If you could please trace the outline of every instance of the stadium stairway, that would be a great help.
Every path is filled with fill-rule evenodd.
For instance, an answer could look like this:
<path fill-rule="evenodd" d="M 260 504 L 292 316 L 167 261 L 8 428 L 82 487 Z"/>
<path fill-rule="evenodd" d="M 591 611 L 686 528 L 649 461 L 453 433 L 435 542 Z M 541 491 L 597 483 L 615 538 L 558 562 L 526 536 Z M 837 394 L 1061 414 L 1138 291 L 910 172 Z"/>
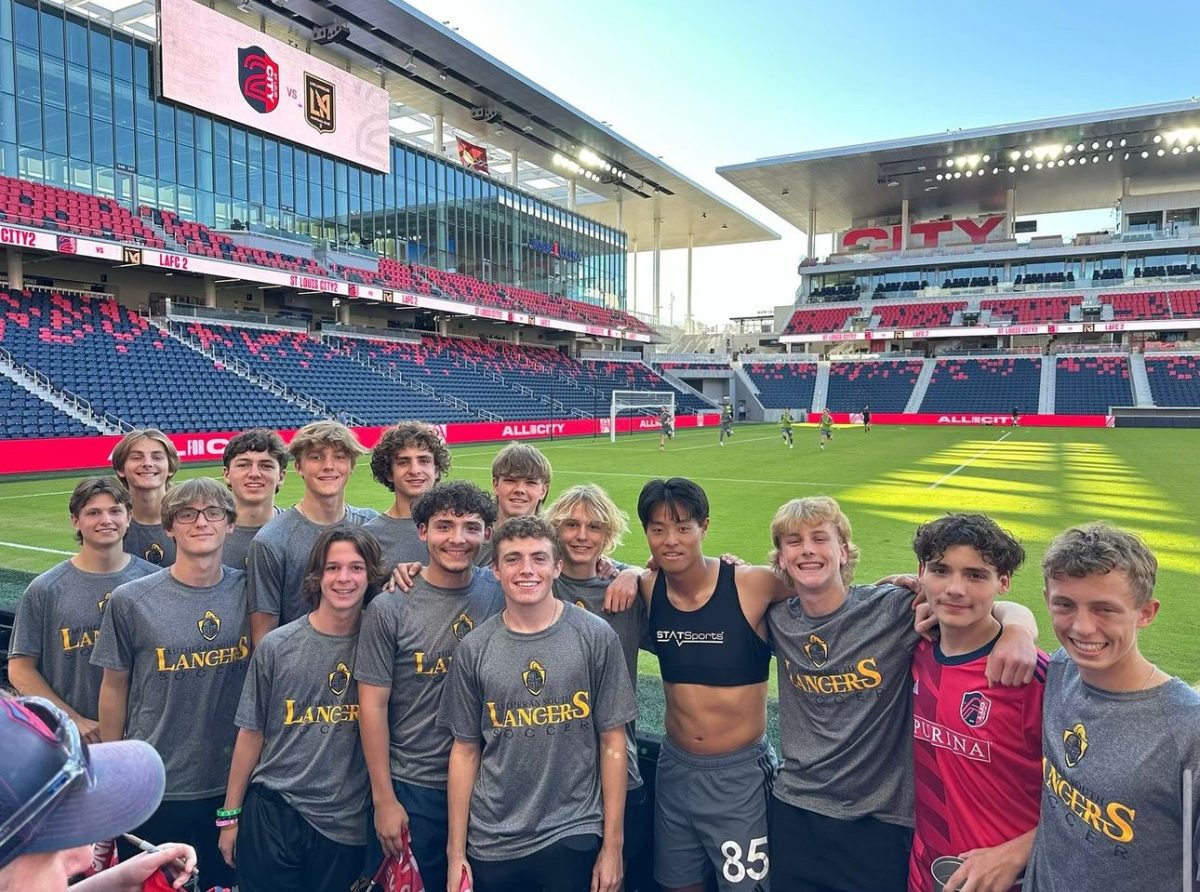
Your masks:
<path fill-rule="evenodd" d="M 1129 373 L 1136 407 L 1151 407 L 1155 405 L 1154 399 L 1146 367 L 1144 355 L 1137 353 L 1132 353 L 1129 358 Z"/>
<path fill-rule="evenodd" d="M 73 432 L 80 434 L 120 434 L 124 432 L 116 419 L 107 419 L 96 413 L 90 402 L 65 389 L 56 388 L 47 376 L 17 361 L 7 350 L 0 348 L 0 374 L 9 380 L 15 387 L 25 391 L 45 405 L 46 409 L 57 422 L 59 414 L 64 415 L 76 422 L 82 428 Z M 56 425 L 68 428 L 72 425 Z"/>
<path fill-rule="evenodd" d="M 814 383 L 812 402 L 809 408 L 814 412 L 820 412 L 826 406 L 829 388 L 830 362 L 817 362 L 817 373 Z"/>
<path fill-rule="evenodd" d="M 1043 357 L 1041 377 L 1039 391 L 1039 397 L 1038 410 L 1039 414 L 1054 414 L 1056 406 L 1056 357 L 1052 355 Z"/>
<path fill-rule="evenodd" d="M 651 367 L 652 370 L 670 384 L 678 391 L 685 393 L 689 393 L 699 399 L 707 402 L 711 402 L 710 398 L 706 396 L 700 391 L 677 376 L 670 371 L 659 366 Z"/>
<path fill-rule="evenodd" d="M 935 370 L 937 361 L 933 358 L 928 358 L 923 361 L 922 368 L 917 378 L 907 404 L 904 409 L 905 413 L 914 413 L 919 412 Z"/>

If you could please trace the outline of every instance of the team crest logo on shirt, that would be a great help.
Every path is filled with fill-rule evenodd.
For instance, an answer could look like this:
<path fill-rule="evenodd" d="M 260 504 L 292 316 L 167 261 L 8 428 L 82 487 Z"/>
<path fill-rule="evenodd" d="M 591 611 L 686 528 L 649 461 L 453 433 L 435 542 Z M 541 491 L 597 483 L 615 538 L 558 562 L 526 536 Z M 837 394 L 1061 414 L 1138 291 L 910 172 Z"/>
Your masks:
<path fill-rule="evenodd" d="M 989 698 L 978 691 L 970 691 L 963 694 L 960 706 L 960 715 L 963 721 L 969 726 L 978 728 L 984 725 L 989 717 L 992 704 Z"/>
<path fill-rule="evenodd" d="M 341 696 L 347 691 L 351 678 L 351 674 L 349 669 L 344 662 L 338 662 L 329 676 L 329 687 L 332 693 L 337 696 Z"/>
<path fill-rule="evenodd" d="M 465 612 L 460 614 L 457 618 L 451 625 L 451 630 L 457 640 L 462 640 L 475 626 L 474 622 Z"/>
<path fill-rule="evenodd" d="M 145 551 L 143 557 L 148 562 L 158 565 L 162 562 L 165 556 L 164 549 L 157 543 L 152 543 Z"/>
<path fill-rule="evenodd" d="M 1073 727 L 1063 733 L 1064 752 L 1067 766 L 1073 769 L 1081 761 L 1089 746 L 1085 726 L 1081 723 L 1076 723 Z"/>
<path fill-rule="evenodd" d="M 531 660 L 526 670 L 521 673 L 522 680 L 530 694 L 534 696 L 539 696 L 543 691 L 546 680 L 546 673 L 544 668 L 537 660 Z"/>
<path fill-rule="evenodd" d="M 588 610 L 587 603 L 582 599 L 577 599 L 574 603 L 575 606 L 579 608 L 584 610 Z"/>
<path fill-rule="evenodd" d="M 821 668 L 826 664 L 829 658 L 829 648 L 827 643 L 816 634 L 811 634 L 807 643 L 803 646 L 803 651 L 810 664 L 816 668 Z"/>
<path fill-rule="evenodd" d="M 111 591 L 105 593 L 101 599 L 97 603 L 98 612 L 103 613 L 111 600 Z"/>
<path fill-rule="evenodd" d="M 212 641 L 216 638 L 220 631 L 221 621 L 219 617 L 209 609 L 197 623 L 200 633 L 205 640 Z"/>

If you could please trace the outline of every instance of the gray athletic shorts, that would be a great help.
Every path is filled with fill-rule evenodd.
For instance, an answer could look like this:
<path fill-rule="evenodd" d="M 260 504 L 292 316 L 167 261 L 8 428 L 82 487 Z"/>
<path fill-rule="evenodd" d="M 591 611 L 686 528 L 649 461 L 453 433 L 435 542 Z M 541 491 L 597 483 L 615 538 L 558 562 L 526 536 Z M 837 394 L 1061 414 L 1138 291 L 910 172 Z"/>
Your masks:
<path fill-rule="evenodd" d="M 690 754 L 663 738 L 657 766 L 654 837 L 654 880 L 668 889 L 703 883 L 708 873 L 714 871 L 721 892 L 769 892 L 767 836 L 767 808 L 778 763 L 772 747 L 765 738 L 733 753 L 708 756 Z"/>

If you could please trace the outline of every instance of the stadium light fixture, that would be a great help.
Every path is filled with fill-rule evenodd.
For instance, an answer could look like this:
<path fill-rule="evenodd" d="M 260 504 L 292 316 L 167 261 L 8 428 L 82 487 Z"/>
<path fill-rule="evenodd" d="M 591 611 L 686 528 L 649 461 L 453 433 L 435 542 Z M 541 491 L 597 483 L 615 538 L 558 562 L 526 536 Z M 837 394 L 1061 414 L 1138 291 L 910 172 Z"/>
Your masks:
<path fill-rule="evenodd" d="M 1171 149 L 1173 155 L 1177 155 L 1180 154 L 1181 148 L 1177 145 Z"/>
<path fill-rule="evenodd" d="M 1156 155 L 1159 157 L 1163 157 L 1165 154 L 1165 150 L 1161 148 L 1160 148 L 1156 151 Z"/>
<path fill-rule="evenodd" d="M 1013 174 L 1017 171 L 1016 167 L 1012 165 L 1011 164 L 1008 168 L 1008 173 Z"/>
<path fill-rule="evenodd" d="M 1149 152 L 1145 150 L 1143 150 L 1141 154 L 1142 159 L 1147 159 L 1149 156 Z"/>
<path fill-rule="evenodd" d="M 1063 146 L 1064 152 L 1069 153 L 1074 152 L 1074 145 L 1068 143 Z"/>
<path fill-rule="evenodd" d="M 1070 158 L 1068 161 L 1068 166 L 1075 166 L 1076 162 L 1076 158 Z M 1082 156 L 1079 160 L 1081 164 L 1086 164 L 1086 158 Z"/>
<path fill-rule="evenodd" d="M 1125 138 L 1121 138 L 1119 142 L 1119 146 L 1124 148 L 1127 144 L 1127 140 Z"/>
<path fill-rule="evenodd" d="M 1080 165 L 1085 165 L 1089 162 L 1087 156 L 1080 156 L 1078 160 Z"/>
<path fill-rule="evenodd" d="M 1114 160 L 1114 156 L 1111 152 L 1106 156 L 1106 161 L 1111 162 Z"/>
<path fill-rule="evenodd" d="M 1027 173 L 1030 169 L 1030 164 L 1026 163 L 1022 165 L 1022 171 Z"/>
<path fill-rule="evenodd" d="M 1021 152 L 1018 150 L 1011 151 L 1009 156 L 1011 161 L 1015 161 L 1021 159 Z"/>
<path fill-rule="evenodd" d="M 1163 138 L 1162 134 L 1155 134 L 1153 138 L 1153 143 L 1157 144 L 1162 142 Z"/>
<path fill-rule="evenodd" d="M 1093 164 L 1098 164 L 1100 160 L 1100 156 L 1098 154 L 1092 156 L 1091 160 Z"/>

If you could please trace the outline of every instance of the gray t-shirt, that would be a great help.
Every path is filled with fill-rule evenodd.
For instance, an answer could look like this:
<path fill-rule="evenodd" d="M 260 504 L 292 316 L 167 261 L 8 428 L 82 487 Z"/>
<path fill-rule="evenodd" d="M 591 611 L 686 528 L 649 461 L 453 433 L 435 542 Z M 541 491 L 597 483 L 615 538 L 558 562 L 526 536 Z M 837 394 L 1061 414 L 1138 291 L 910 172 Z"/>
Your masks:
<path fill-rule="evenodd" d="M 445 790 L 449 755 L 453 739 L 449 731 L 435 725 L 445 679 L 461 639 L 503 608 L 505 598 L 492 572 L 482 569 L 474 571 L 470 585 L 457 589 L 438 588 L 419 576 L 409 593 L 380 594 L 368 605 L 362 625 L 355 677 L 359 682 L 390 688 L 389 711 L 390 737 L 390 772 L 395 779 L 425 787 Z"/>
<path fill-rule="evenodd" d="M 250 655 L 245 574 L 225 567 L 222 581 L 211 587 L 191 587 L 172 578 L 169 568 L 125 584 L 115 589 L 104 614 L 100 637 L 91 658 L 94 665 L 130 673 L 125 736 L 151 743 L 162 758 L 166 771 L 165 800 L 191 800 L 220 795 L 225 790 L 236 731 L 234 718 Z"/>
<path fill-rule="evenodd" d="M 9 648 L 9 657 L 24 656 L 35 658 L 38 670 L 52 690 L 81 716 L 94 719 L 98 717 L 98 701 L 102 670 L 91 665 L 89 659 L 98 637 L 104 610 L 114 589 L 122 584 L 156 572 L 159 568 L 131 555 L 125 567 L 113 573 L 102 574 L 86 572 L 75 567 L 69 559 L 33 578 L 18 605 Z"/>
<path fill-rule="evenodd" d="M 482 860 L 505 860 L 526 857 L 567 836 L 602 833 L 599 733 L 635 720 L 638 709 L 616 634 L 603 620 L 566 603 L 560 618 L 544 631 L 528 634 L 511 632 L 498 614 L 478 628 L 458 647 L 444 693 L 437 722 L 460 740 L 482 744 L 482 756 L 470 803 L 468 854 Z"/>
<path fill-rule="evenodd" d="M 1043 777 L 1040 819 L 1023 892 L 1050 892 L 1090 890 L 1174 890 L 1198 887 L 1183 885 L 1181 852 L 1185 840 L 1195 840 L 1196 826 L 1183 828 L 1182 779 L 1184 769 L 1200 776 L 1200 695 L 1178 678 L 1148 690 L 1109 693 L 1087 685 L 1062 649 L 1051 657 L 1047 675 L 1043 717 Z M 1200 820 L 1200 784 L 1192 783 L 1192 821 Z"/>
<path fill-rule="evenodd" d="M 166 567 L 175 563 L 176 553 L 175 542 L 166 532 L 161 523 L 151 524 L 143 524 L 131 519 L 129 526 L 123 540 L 123 550 L 150 563 L 160 567 Z"/>
<path fill-rule="evenodd" d="M 365 524 L 365 528 L 374 535 L 382 547 L 385 564 L 390 568 L 401 562 L 419 562 L 424 565 L 429 561 L 427 545 L 420 539 L 417 526 L 412 518 L 394 518 L 382 513 Z"/>
<path fill-rule="evenodd" d="M 830 615 L 814 618 L 805 615 L 797 598 L 771 607 L 766 617 L 778 664 L 780 734 L 783 763 L 775 782 L 774 795 L 785 803 L 843 821 L 867 816 L 909 828 L 913 825 L 911 658 L 920 639 L 913 627 L 912 592 L 895 586 L 852 585 L 845 602 Z"/>
<path fill-rule="evenodd" d="M 328 527 L 309 520 L 294 506 L 266 524 L 253 539 L 250 548 L 247 573 L 250 611 L 278 616 L 281 626 L 307 613 L 302 587 L 304 572 L 312 549 L 319 537 Z M 374 510 L 347 506 L 344 523 L 363 525 L 378 514 Z"/>
<path fill-rule="evenodd" d="M 603 608 L 605 593 L 612 580 L 598 577 L 582 580 L 560 575 L 554 582 L 554 593 L 556 597 L 583 609 L 605 620 L 618 635 L 622 652 L 633 688 L 636 696 L 638 679 L 637 666 L 639 646 L 648 628 L 647 612 L 644 600 L 638 597 L 630 609 L 617 613 L 606 613 Z M 629 789 L 637 789 L 643 785 L 637 758 L 637 746 L 634 721 L 626 725 Z M 618 571 L 625 569 L 627 565 L 614 562 Z"/>
<path fill-rule="evenodd" d="M 343 845 L 362 846 L 367 842 L 367 817 L 370 812 L 370 788 L 358 730 L 359 707 L 357 685 L 352 679 L 358 635 L 332 636 L 315 630 L 306 615 L 265 635 L 253 655 L 236 714 L 237 726 L 264 734 L 263 752 L 250 780 L 276 792 L 322 835 Z"/>

